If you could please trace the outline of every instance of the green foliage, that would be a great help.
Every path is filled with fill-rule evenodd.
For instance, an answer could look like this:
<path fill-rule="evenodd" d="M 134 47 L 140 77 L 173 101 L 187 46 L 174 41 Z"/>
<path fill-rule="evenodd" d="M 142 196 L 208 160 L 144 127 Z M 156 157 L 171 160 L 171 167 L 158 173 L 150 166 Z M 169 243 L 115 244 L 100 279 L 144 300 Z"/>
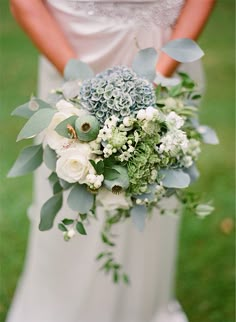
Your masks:
<path fill-rule="evenodd" d="M 190 176 L 182 170 L 180 169 L 162 169 L 159 173 L 163 176 L 162 183 L 163 181 L 163 186 L 169 188 L 185 188 L 189 186 L 190 182 Z"/>
<path fill-rule="evenodd" d="M 150 81 L 150 82 L 154 80 L 155 76 L 155 68 L 157 61 L 158 56 L 156 50 L 153 48 L 146 48 L 139 51 L 138 52 L 135 57 L 132 66 L 133 70 L 141 77 L 145 78 Z"/>
<path fill-rule="evenodd" d="M 63 198 L 62 197 L 62 193 L 57 193 L 44 203 L 44 204 L 41 209 L 40 214 L 40 220 L 39 229 L 42 231 L 48 230 L 52 228 L 53 226 L 54 220 L 57 214 L 58 213 L 62 206 L 62 202 Z"/>
<path fill-rule="evenodd" d="M 82 222 L 78 221 L 76 224 L 76 229 L 79 233 L 83 235 L 87 235 L 87 233 Z"/>
<path fill-rule="evenodd" d="M 43 160 L 45 164 L 50 170 L 54 171 L 56 170 L 56 166 L 57 156 L 55 150 L 51 149 L 48 145 L 44 148 L 43 159 Z"/>
<path fill-rule="evenodd" d="M 68 206 L 73 210 L 77 211 L 81 213 L 85 213 L 89 212 L 92 208 L 93 207 L 94 197 L 87 189 L 86 185 L 74 184 L 74 185 L 71 190 L 67 200 Z"/>
<path fill-rule="evenodd" d="M 92 70 L 89 65 L 79 60 L 75 59 L 70 59 L 67 64 L 64 71 L 64 78 L 67 80 L 77 80 L 77 79 L 82 81 L 83 80 L 91 78 L 94 74 Z"/>
<path fill-rule="evenodd" d="M 197 43 L 190 39 L 186 38 L 178 38 L 180 39 L 175 39 L 171 41 L 169 41 L 166 45 L 161 48 L 161 50 L 171 57 L 173 59 L 179 62 L 183 63 L 187 63 L 195 61 L 201 58 L 204 54 L 200 47 L 199 47 Z"/>
<path fill-rule="evenodd" d="M 11 169 L 8 174 L 8 177 L 14 177 L 23 175 L 31 172 L 38 168 L 41 164 L 43 159 L 43 149 L 41 144 L 37 145 L 35 145 L 24 148 L 21 152 Z"/>
<path fill-rule="evenodd" d="M 19 134 L 18 133 L 17 141 L 24 139 L 32 138 L 41 132 L 46 128 L 47 128 L 50 123 L 52 118 L 56 111 L 56 110 L 49 108 L 43 108 L 45 109 L 40 109 L 30 117 L 30 118 L 21 130 Z"/>
<path fill-rule="evenodd" d="M 30 101 L 24 104 L 17 107 L 11 114 L 11 115 L 15 116 L 19 116 L 28 119 L 40 109 L 45 108 L 52 108 L 49 104 L 35 97 L 32 97 Z"/>
<path fill-rule="evenodd" d="M 65 120 L 64 120 L 57 125 L 55 129 L 56 132 L 60 135 L 67 138 L 72 138 L 74 137 L 70 135 L 72 134 L 68 131 L 68 127 L 66 126 L 70 125 L 73 129 L 75 126 L 75 122 L 78 117 L 79 116 L 72 115 L 74 116 L 71 116 Z"/>

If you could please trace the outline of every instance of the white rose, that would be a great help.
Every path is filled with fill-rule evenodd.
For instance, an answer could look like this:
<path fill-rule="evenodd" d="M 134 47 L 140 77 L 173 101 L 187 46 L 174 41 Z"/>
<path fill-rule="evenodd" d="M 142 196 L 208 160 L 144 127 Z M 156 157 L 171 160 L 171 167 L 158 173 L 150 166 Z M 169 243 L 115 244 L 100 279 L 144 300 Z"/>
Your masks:
<path fill-rule="evenodd" d="M 109 211 L 113 211 L 119 209 L 119 208 L 124 209 L 129 209 L 132 204 L 131 199 L 128 197 L 126 197 L 124 192 L 123 192 L 119 194 L 114 194 L 110 191 L 104 188 L 103 188 L 98 192 L 97 196 L 97 200 L 105 210 Z"/>
<path fill-rule="evenodd" d="M 63 151 L 60 158 L 57 160 L 56 167 L 56 172 L 59 177 L 70 183 L 78 182 L 81 184 L 85 183 L 87 174 L 91 171 L 92 173 L 92 166 L 89 160 L 93 158 L 89 144 L 85 143 L 75 143 L 73 147 Z"/>
<path fill-rule="evenodd" d="M 66 119 L 73 115 L 80 116 L 88 113 L 87 111 L 74 107 L 74 105 L 64 100 L 60 100 L 56 105 L 57 108 L 59 112 L 55 113 L 47 129 L 45 130 L 44 135 L 44 145 L 48 145 L 59 154 L 61 154 L 61 152 L 64 148 L 70 146 L 68 145 L 72 144 L 73 140 L 60 136 L 55 130 L 56 126 Z"/>

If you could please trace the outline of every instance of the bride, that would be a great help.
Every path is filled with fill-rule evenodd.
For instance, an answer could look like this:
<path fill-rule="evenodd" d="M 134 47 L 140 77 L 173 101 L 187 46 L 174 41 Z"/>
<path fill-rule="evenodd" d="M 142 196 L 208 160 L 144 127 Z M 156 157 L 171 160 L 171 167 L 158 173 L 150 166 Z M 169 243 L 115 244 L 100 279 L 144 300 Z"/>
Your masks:
<path fill-rule="evenodd" d="M 119 239 L 118 256 L 131 278 L 131 286 L 115 285 L 98 270 L 98 266 L 94 259 L 101 246 L 99 233 L 102 226 L 102 209 L 98 215 L 99 220 L 88 228 L 88 236 L 78 236 L 68 243 L 64 242 L 62 237 L 56 226 L 48 232 L 38 231 L 39 213 L 42 204 L 50 197 L 51 193 L 47 180 L 48 172 L 43 166 L 35 173 L 34 188 L 34 201 L 30 209 L 31 228 L 25 267 L 7 318 L 7 322 L 183 322 L 188 320 L 174 299 L 174 279 L 179 219 L 178 216 L 161 216 L 156 212 L 151 221 L 147 223 L 144 233 L 138 233 L 128 221 L 124 227 L 118 227 Z M 87 63 L 97 72 L 115 65 L 130 65 L 138 48 L 154 47 L 158 50 L 167 40 L 186 37 L 196 39 L 202 30 L 213 7 L 214 0 L 158 0 L 154 1 L 142 0 L 117 1 L 41 0 L 10 0 L 13 15 L 41 53 L 39 68 L 38 95 L 46 100 L 48 91 L 61 85 L 63 80 L 61 75 L 68 60 L 72 58 L 77 58 Z M 164 54 L 160 54 L 156 69 L 157 73 L 165 77 L 170 77 L 178 67 L 177 63 Z M 201 66 L 198 62 L 179 67 L 199 82 L 203 82 Z M 56 219 L 64 218 L 69 210 L 64 206 Z M 166 206 L 177 203 L 174 199 L 166 201 Z"/>

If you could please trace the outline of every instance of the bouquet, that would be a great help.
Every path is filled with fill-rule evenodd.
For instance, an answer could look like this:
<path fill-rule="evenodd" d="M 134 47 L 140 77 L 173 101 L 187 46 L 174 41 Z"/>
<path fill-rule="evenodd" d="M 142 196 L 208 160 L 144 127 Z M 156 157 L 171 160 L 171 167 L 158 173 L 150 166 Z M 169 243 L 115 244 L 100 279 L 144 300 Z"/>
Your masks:
<path fill-rule="evenodd" d="M 98 255 L 97 259 L 103 261 L 102 269 L 112 274 L 115 283 L 121 279 L 127 283 L 129 279 L 121 265 L 116 262 L 112 250 L 115 246 L 112 225 L 131 219 L 140 231 L 144 230 L 145 221 L 154 207 L 159 208 L 161 215 L 168 212 L 177 213 L 178 209 L 166 209 L 161 206 L 162 199 L 175 195 L 182 204 L 190 208 L 201 217 L 211 214 L 213 208 L 210 203 L 200 205 L 196 196 L 185 191 L 188 186 L 198 178 L 198 171 L 195 165 L 201 150 L 201 142 L 215 144 L 219 142 L 214 131 L 205 125 L 200 125 L 198 119 L 198 109 L 195 102 L 200 98 L 196 85 L 186 73 L 179 73 L 177 78 L 170 81 L 158 80 L 159 86 L 155 86 L 156 79 L 155 68 L 158 55 L 154 48 L 147 48 L 138 52 L 131 67 L 123 66 L 115 66 L 95 75 L 88 65 L 78 60 L 70 60 L 65 69 L 65 82 L 61 88 L 52 91 L 47 102 L 34 97 L 27 103 L 14 110 L 13 114 L 28 119 L 18 136 L 17 141 L 39 136 L 42 142 L 25 148 L 20 154 L 8 175 L 12 177 L 25 174 L 36 169 L 44 162 L 51 172 L 48 179 L 52 187 L 52 195 L 42 207 L 39 229 L 43 231 L 51 229 L 55 218 L 63 203 L 63 191 L 69 190 L 67 201 L 70 208 L 78 214 L 74 217 L 64 218 L 57 226 L 62 232 L 66 241 L 70 240 L 76 233 L 86 235 L 86 224 L 91 217 L 96 218 L 96 210 L 99 205 L 105 208 L 104 226 L 101 235 L 102 241 L 107 246 L 106 250 Z M 188 39 L 178 39 L 168 43 L 162 50 L 176 60 L 183 62 L 189 62 L 200 58 L 203 53 L 196 43 Z"/>

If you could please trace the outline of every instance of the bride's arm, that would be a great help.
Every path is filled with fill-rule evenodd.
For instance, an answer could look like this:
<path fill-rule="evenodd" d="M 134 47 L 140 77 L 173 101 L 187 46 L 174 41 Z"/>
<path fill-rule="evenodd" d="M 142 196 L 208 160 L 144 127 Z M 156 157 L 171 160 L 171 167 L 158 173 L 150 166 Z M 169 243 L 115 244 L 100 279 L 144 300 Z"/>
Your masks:
<path fill-rule="evenodd" d="M 174 27 L 172 32 L 171 39 L 184 38 L 197 39 L 204 27 L 210 14 L 213 9 L 216 0 L 187 0 Z M 157 72 L 158 72 L 165 76 L 171 76 L 177 67 L 179 63 L 175 61 L 165 54 L 161 52 L 156 68 Z"/>
<path fill-rule="evenodd" d="M 50 60 L 60 73 L 63 73 L 63 70 L 66 63 L 70 58 L 76 57 L 76 54 L 73 49 L 68 42 L 66 38 L 61 30 L 59 25 L 49 12 L 43 1 L 44 0 L 10 0 L 10 8 L 13 15 L 15 19 L 28 35 L 39 50 L 42 53 Z"/>

